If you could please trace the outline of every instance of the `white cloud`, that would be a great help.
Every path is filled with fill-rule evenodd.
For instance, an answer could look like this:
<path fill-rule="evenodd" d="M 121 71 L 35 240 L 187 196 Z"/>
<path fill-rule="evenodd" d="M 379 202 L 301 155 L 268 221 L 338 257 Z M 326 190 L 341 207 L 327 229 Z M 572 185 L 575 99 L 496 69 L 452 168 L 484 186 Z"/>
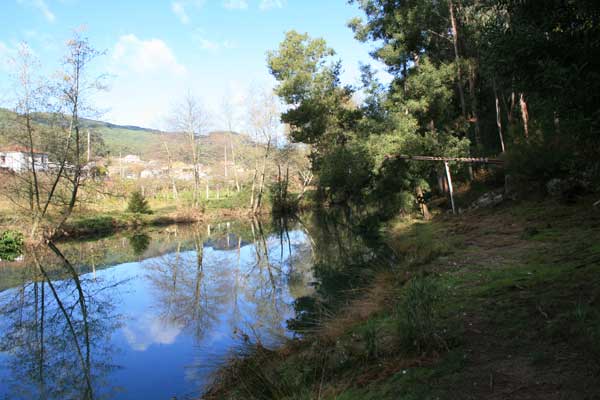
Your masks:
<path fill-rule="evenodd" d="M 194 40 L 198 43 L 199 47 L 204 50 L 215 51 L 222 49 L 231 49 L 236 47 L 235 43 L 229 40 L 216 40 L 207 38 L 205 33 L 203 29 L 196 29 L 193 35 Z"/>
<path fill-rule="evenodd" d="M 182 24 L 188 24 L 190 21 L 190 19 L 186 12 L 184 4 L 180 2 L 176 1 L 171 3 L 171 8 L 173 12 L 179 19 Z"/>
<path fill-rule="evenodd" d="M 277 8 L 283 8 L 286 2 L 286 0 L 261 0 L 259 7 L 262 10 L 267 10 Z"/>
<path fill-rule="evenodd" d="M 248 5 L 247 0 L 225 0 L 223 3 L 223 7 L 227 9 L 231 9 L 244 10 L 248 9 Z"/>
<path fill-rule="evenodd" d="M 160 318 L 146 313 L 132 323 L 125 325 L 122 329 L 124 335 L 131 348 L 136 351 L 144 351 L 153 344 L 157 344 L 168 345 L 173 344 L 183 328 L 181 324 L 167 321 Z"/>
<path fill-rule="evenodd" d="M 176 58 L 172 51 L 165 42 L 159 39 L 155 39 L 141 40 L 131 33 L 120 37 L 114 49 L 112 56 L 113 66 L 121 69 L 124 67 L 137 73 L 158 72 L 162 72 L 177 75 L 182 75 L 186 73 L 186 68 L 176 60 Z"/>
<path fill-rule="evenodd" d="M 217 50 L 220 48 L 220 44 L 216 42 L 204 38 L 200 38 L 198 39 L 200 47 L 200 48 L 206 50 Z"/>
<path fill-rule="evenodd" d="M 171 11 L 175 14 L 182 24 L 188 24 L 192 21 L 190 15 L 188 12 L 189 8 L 192 7 L 198 9 L 202 8 L 206 0 L 177 0 L 171 2 Z"/>
<path fill-rule="evenodd" d="M 48 22 L 54 22 L 56 18 L 55 17 L 55 16 L 49 8 L 45 1 L 46 0 L 18 0 L 19 5 L 20 4 L 27 4 L 35 8 L 40 12 L 41 12 Z"/>
<path fill-rule="evenodd" d="M 155 38 L 149 39 L 141 39 L 131 33 L 120 37 L 109 54 L 108 65 L 104 68 L 111 76 L 108 82 L 110 90 L 97 94 L 95 101 L 99 109 L 108 109 L 104 118 L 111 122 L 122 124 L 133 124 L 148 127 L 156 127 L 160 126 L 173 101 L 184 93 L 191 78 L 188 68 L 179 61 L 172 50 L 163 40 Z"/>

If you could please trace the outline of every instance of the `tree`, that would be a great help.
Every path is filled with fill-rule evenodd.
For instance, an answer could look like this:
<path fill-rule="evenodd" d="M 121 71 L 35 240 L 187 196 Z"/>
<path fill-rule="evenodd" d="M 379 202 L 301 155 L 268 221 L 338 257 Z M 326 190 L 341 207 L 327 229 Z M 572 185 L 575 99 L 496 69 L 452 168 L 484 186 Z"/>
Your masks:
<path fill-rule="evenodd" d="M 91 94 L 104 88 L 102 76 L 89 79 L 88 72 L 89 64 L 100 55 L 79 32 L 75 32 L 72 38 L 66 44 L 66 53 L 63 59 L 63 67 L 59 74 L 57 82 L 38 76 L 39 64 L 26 45 L 22 45 L 14 62 L 16 72 L 15 79 L 17 90 L 15 111 L 16 117 L 13 140 L 24 147 L 29 156 L 25 171 L 14 175 L 8 185 L 11 189 L 4 194 L 21 210 L 26 211 L 31 223 L 30 237 L 34 239 L 40 232 L 47 238 L 53 238 L 70 216 L 78 201 L 80 190 L 86 179 L 82 169 L 86 162 L 86 142 L 80 115 L 90 115 L 94 113 L 90 102 Z M 40 151 L 46 152 L 52 161 L 52 168 L 48 168 L 40 159 Z M 44 118 L 39 121 L 40 114 Z"/>
<path fill-rule="evenodd" d="M 264 152 L 262 158 L 262 164 L 259 168 L 259 161 L 255 161 L 255 169 L 252 183 L 250 207 L 254 214 L 258 213 L 262 204 L 262 201 L 265 185 L 266 170 L 269 157 L 273 146 L 277 147 L 277 140 L 280 127 L 280 118 L 279 105 L 275 96 L 271 91 L 265 89 L 258 90 L 249 98 L 253 99 L 249 102 L 248 113 L 248 117 L 250 128 L 255 142 L 264 145 Z"/>
<path fill-rule="evenodd" d="M 200 155 L 199 138 L 207 133 L 209 122 L 209 115 L 199 100 L 193 96 L 191 92 L 188 92 L 181 102 L 174 107 L 171 118 L 171 126 L 177 131 L 185 134 L 187 139 L 187 144 L 193 168 L 194 181 L 193 194 L 193 206 L 198 207 L 200 199 Z"/>
<path fill-rule="evenodd" d="M 147 201 L 144 196 L 140 191 L 134 191 L 131 195 L 128 202 L 127 211 L 132 213 L 147 214 L 152 214 L 152 212 Z"/>
<path fill-rule="evenodd" d="M 340 195 L 345 198 L 349 193 L 341 188 L 348 188 L 353 185 L 337 185 L 336 179 L 350 177 L 345 174 L 329 174 L 328 166 L 333 165 L 339 156 L 355 150 L 360 152 L 360 144 L 352 142 L 356 139 L 356 129 L 362 113 L 352 99 L 354 89 L 342 86 L 339 79 L 342 63 L 332 60 L 335 53 L 323 39 L 314 39 L 305 34 L 289 31 L 277 51 L 268 52 L 268 63 L 271 72 L 278 82 L 275 92 L 289 107 L 282 115 L 282 121 L 289 125 L 291 140 L 310 145 L 312 169 L 319 178 L 320 189 L 328 192 L 330 197 L 335 195 L 337 189 L 341 189 Z M 358 193 L 366 182 L 362 180 L 353 186 Z"/>
<path fill-rule="evenodd" d="M 235 187 L 237 192 L 241 191 L 239 180 L 237 167 L 236 162 L 236 153 L 233 140 L 232 141 L 233 129 L 233 125 L 236 119 L 236 116 L 234 108 L 230 98 L 227 96 L 223 98 L 221 105 L 223 117 L 227 130 L 227 138 L 229 143 L 231 159 L 231 164 L 233 171 Z M 227 179 L 227 145 L 225 145 L 225 175 Z"/>

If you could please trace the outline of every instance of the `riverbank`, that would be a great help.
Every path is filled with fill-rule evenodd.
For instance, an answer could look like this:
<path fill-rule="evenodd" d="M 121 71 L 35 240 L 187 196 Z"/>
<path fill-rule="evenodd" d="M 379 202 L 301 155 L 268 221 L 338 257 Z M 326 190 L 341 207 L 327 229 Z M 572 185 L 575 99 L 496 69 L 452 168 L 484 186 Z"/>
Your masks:
<path fill-rule="evenodd" d="M 549 200 L 506 203 L 494 208 L 474 211 L 457 217 L 441 215 L 428 222 L 417 220 L 396 220 L 389 224 L 384 233 L 390 246 L 401 261 L 394 269 L 377 272 L 370 285 L 353 291 L 345 307 L 325 319 L 302 339 L 290 341 L 280 349 L 270 350 L 256 344 L 243 352 L 244 358 L 234 357 L 215 379 L 206 399 L 290 398 L 299 399 L 482 399 L 530 399 L 595 398 L 600 396 L 600 300 L 600 214 L 592 207 L 593 199 L 584 199 L 572 206 Z"/>
<path fill-rule="evenodd" d="M 76 208 L 73 214 L 59 233 L 57 239 L 82 239 L 105 236 L 124 231 L 153 227 L 163 227 L 171 225 L 201 223 L 211 224 L 230 219 L 251 218 L 252 214 L 249 207 L 249 195 L 244 192 L 231 194 L 218 199 L 204 200 L 199 207 L 192 207 L 184 202 L 169 201 L 149 199 L 151 214 L 130 213 L 126 211 L 127 203 L 123 200 L 106 199 L 105 201 L 92 204 L 83 203 Z M 28 230 L 22 221 L 23 217 L 11 211 L 10 204 L 0 202 L 0 230 L 16 230 L 28 235 Z M 259 215 L 268 215 L 271 208 L 270 204 L 266 198 Z"/>

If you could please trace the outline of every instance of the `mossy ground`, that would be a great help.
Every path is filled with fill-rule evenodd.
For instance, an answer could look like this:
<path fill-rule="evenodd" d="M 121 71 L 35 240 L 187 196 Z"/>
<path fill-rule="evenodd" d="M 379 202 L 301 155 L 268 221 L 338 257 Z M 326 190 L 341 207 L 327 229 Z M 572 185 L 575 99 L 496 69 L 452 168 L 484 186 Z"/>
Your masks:
<path fill-rule="evenodd" d="M 576 204 L 567 205 L 548 200 L 507 204 L 458 216 L 439 216 L 431 222 L 399 220 L 389 224 L 386 234 L 390 245 L 402 261 L 396 269 L 380 273 L 362 295 L 322 324 L 320 329 L 301 340 L 292 341 L 276 351 L 256 347 L 248 351 L 246 358 L 235 358 L 219 375 L 206 398 L 343 399 L 577 399 L 600 398 L 600 211 L 592 206 L 593 199 L 584 199 Z M 434 334 L 429 336 L 430 343 L 409 343 L 403 330 L 409 282 L 424 275 L 439 289 L 434 312 Z"/>

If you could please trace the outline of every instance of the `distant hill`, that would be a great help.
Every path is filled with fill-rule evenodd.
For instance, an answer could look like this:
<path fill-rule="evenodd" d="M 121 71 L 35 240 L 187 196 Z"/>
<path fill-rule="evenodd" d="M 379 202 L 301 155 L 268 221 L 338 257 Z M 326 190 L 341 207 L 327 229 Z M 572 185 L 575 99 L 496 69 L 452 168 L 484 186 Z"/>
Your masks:
<path fill-rule="evenodd" d="M 115 157 L 128 154 L 135 154 L 146 160 L 167 160 L 166 146 L 168 146 L 174 160 L 187 161 L 188 149 L 187 139 L 183 134 L 163 131 L 135 126 L 120 125 L 89 119 L 82 119 L 84 126 L 90 128 L 94 134 L 100 137 L 104 143 L 103 148 L 103 153 Z M 212 165 L 224 159 L 225 146 L 227 146 L 228 157 L 230 157 L 230 139 L 233 143 L 238 161 L 243 162 L 255 146 L 248 136 L 236 133 L 230 133 L 219 131 L 214 131 L 200 139 L 201 162 Z M 15 115 L 12 111 L 0 108 L 0 145 L 10 144 L 11 137 L 9 130 Z M 48 116 L 40 115 L 36 117 L 36 121 L 41 124 L 47 123 Z"/>

